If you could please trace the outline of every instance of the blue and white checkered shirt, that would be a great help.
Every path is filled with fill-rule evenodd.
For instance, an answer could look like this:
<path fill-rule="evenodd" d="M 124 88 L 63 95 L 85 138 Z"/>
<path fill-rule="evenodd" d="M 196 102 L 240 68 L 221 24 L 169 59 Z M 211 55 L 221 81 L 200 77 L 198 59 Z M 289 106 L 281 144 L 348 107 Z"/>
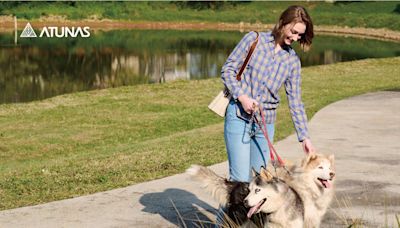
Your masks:
<path fill-rule="evenodd" d="M 261 32 L 259 36 L 259 40 L 255 50 L 247 66 L 242 75 L 241 81 L 237 81 L 236 75 L 244 61 L 250 48 L 256 37 L 256 32 L 250 32 L 245 35 L 237 45 L 229 56 L 221 71 L 223 82 L 230 92 L 235 100 L 241 95 L 245 94 L 262 104 L 265 118 L 267 123 L 274 123 L 276 120 L 276 110 L 279 104 L 280 100 L 278 92 L 282 85 L 284 84 L 288 100 L 289 108 L 297 135 L 299 141 L 303 141 L 305 138 L 309 138 L 307 124 L 307 118 L 303 104 L 301 100 L 301 62 L 294 50 L 289 47 L 281 50 L 275 54 L 274 51 L 275 45 L 274 38 L 271 33 Z"/>

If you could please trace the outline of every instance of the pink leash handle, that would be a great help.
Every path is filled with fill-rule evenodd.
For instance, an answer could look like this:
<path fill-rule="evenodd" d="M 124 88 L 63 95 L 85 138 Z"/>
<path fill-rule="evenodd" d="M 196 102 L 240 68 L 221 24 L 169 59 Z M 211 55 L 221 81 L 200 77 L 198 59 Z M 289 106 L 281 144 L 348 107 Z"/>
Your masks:
<path fill-rule="evenodd" d="M 267 131 L 266 121 L 265 120 L 264 113 L 263 113 L 261 105 L 260 105 L 259 109 L 261 116 L 262 122 L 264 126 L 265 130 L 263 128 L 259 122 L 259 121 L 256 120 L 266 139 L 267 139 L 268 145 L 270 152 L 270 159 L 274 166 L 276 166 L 275 155 L 280 165 L 281 166 L 285 166 L 284 163 L 284 162 L 278 154 L 272 144 L 268 136 Z"/>

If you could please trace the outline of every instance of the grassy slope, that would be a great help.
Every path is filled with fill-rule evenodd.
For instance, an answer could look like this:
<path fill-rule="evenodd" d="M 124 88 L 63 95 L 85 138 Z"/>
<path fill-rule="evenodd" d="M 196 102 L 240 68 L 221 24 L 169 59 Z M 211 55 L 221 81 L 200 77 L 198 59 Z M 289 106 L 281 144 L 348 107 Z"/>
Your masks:
<path fill-rule="evenodd" d="M 105 190 L 158 178 L 181 172 L 192 163 L 208 165 L 226 160 L 223 138 L 222 119 L 215 116 L 205 108 L 208 103 L 221 87 L 219 79 L 196 81 L 180 81 L 171 83 L 134 86 L 64 95 L 41 101 L 22 104 L 0 105 L 0 209 L 5 209 L 41 203 Z M 400 90 L 399 67 L 400 57 L 385 59 L 375 59 L 304 68 L 303 73 L 303 95 L 309 117 L 325 106 L 335 101 L 366 92 L 391 89 Z M 278 118 L 276 140 L 282 139 L 294 131 L 288 112 L 285 97 L 282 93 L 282 103 Z"/>
<path fill-rule="evenodd" d="M 78 2 L 73 5 L 69 2 L 26 2 L 21 4 L 4 2 L 0 4 L 0 15 L 9 15 L 14 14 L 19 18 L 34 19 L 42 16 L 59 15 L 63 15 L 72 20 L 80 19 L 91 17 L 102 19 L 107 19 L 137 21 L 179 21 L 226 22 L 237 23 L 241 21 L 254 23 L 257 22 L 275 24 L 279 15 L 287 6 L 295 4 L 306 6 L 316 25 L 329 25 L 359 27 L 386 28 L 394 30 L 400 30 L 400 21 L 399 19 L 400 7 L 398 2 L 338 2 L 334 4 L 322 2 L 256 2 L 238 3 L 234 6 L 227 3 L 221 7 L 216 9 L 199 10 L 190 8 L 181 8 L 175 4 L 168 2 Z"/>

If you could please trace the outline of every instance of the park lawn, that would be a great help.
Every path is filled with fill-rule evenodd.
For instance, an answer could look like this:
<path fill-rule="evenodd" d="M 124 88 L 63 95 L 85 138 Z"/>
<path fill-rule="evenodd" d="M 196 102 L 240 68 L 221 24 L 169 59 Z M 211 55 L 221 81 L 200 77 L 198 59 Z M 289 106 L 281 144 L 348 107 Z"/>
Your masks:
<path fill-rule="evenodd" d="M 222 87 L 220 80 L 216 78 L 206 80 L 178 81 L 169 83 L 132 86 L 69 94 L 31 103 L 0 105 L 0 210 L 32 205 L 88 194 L 160 178 L 182 172 L 192 164 L 210 165 L 226 160 L 223 136 L 223 119 L 210 112 L 207 108 L 207 104 Z M 400 57 L 394 58 L 372 59 L 303 68 L 303 98 L 309 118 L 322 108 L 331 103 L 345 98 L 369 92 L 387 90 L 400 91 Z M 281 92 L 282 102 L 278 112 L 277 131 L 275 140 L 283 139 L 294 132 L 287 106 L 283 87 Z"/>
<path fill-rule="evenodd" d="M 400 30 L 400 21 L 399 19 L 400 7 L 399 3 L 395 1 L 361 2 L 337 2 L 333 3 L 308 1 L 310 2 L 288 2 L 284 1 L 266 2 L 255 1 L 251 2 L 175 2 L 157 2 L 155 1 L 145 2 L 80 2 L 67 1 L 69 2 L 0 2 L 0 15 L 15 15 L 20 19 L 24 18 L 30 20 L 42 17 L 48 17 L 59 20 L 58 16 L 62 16 L 70 20 L 78 20 L 87 18 L 96 19 L 107 19 L 142 22 L 147 21 L 180 22 L 220 22 L 237 23 L 241 22 L 275 24 L 279 17 L 280 13 L 290 5 L 302 5 L 306 7 L 314 21 L 315 25 L 327 25 L 357 27 L 382 28 L 387 28 L 393 30 Z"/>

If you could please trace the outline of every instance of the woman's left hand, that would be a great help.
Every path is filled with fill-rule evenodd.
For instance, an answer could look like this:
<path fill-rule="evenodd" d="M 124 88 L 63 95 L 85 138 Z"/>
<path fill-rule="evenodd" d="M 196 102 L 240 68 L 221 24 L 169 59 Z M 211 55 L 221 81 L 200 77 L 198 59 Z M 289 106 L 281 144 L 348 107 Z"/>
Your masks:
<path fill-rule="evenodd" d="M 302 145 L 303 149 L 306 154 L 313 153 L 317 152 L 316 151 L 313 145 L 312 144 L 310 139 L 306 138 L 303 142 L 302 140 Z"/>

